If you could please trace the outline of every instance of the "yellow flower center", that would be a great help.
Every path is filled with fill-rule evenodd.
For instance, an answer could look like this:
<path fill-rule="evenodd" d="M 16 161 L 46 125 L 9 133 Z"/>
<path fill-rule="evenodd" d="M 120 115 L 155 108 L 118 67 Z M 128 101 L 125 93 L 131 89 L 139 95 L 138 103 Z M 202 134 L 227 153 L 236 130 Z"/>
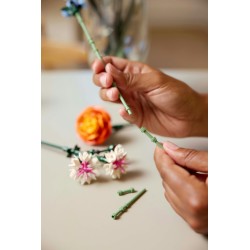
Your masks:
<path fill-rule="evenodd" d="M 89 134 L 95 133 L 98 129 L 99 125 L 98 127 L 98 122 L 96 118 L 94 117 L 90 117 L 88 116 L 87 118 L 86 116 L 80 126 L 81 130 L 85 131 Z"/>

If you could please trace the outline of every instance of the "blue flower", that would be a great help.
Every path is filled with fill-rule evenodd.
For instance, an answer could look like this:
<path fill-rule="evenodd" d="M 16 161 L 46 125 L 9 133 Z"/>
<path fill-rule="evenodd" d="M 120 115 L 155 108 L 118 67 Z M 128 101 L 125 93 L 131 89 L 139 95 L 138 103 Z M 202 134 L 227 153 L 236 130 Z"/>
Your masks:
<path fill-rule="evenodd" d="M 66 6 L 71 7 L 73 5 L 78 8 L 81 8 L 85 6 L 86 5 L 85 0 L 69 0 L 71 1 L 67 1 Z"/>
<path fill-rule="evenodd" d="M 66 2 L 66 6 L 61 9 L 61 13 L 64 17 L 68 17 L 73 16 L 80 11 L 80 9 L 86 5 L 85 0 L 69 0 Z"/>

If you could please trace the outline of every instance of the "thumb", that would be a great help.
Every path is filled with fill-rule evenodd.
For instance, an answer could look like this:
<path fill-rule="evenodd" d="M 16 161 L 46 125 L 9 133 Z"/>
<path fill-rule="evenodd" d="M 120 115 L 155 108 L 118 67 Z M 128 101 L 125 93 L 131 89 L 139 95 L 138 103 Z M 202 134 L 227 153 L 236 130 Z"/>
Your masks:
<path fill-rule="evenodd" d="M 193 170 L 203 172 L 208 172 L 208 153 L 205 151 L 199 151 L 191 149 L 181 148 L 174 144 L 170 142 L 164 142 L 163 145 L 164 149 L 171 158 L 178 164 L 184 167 L 186 167 Z"/>

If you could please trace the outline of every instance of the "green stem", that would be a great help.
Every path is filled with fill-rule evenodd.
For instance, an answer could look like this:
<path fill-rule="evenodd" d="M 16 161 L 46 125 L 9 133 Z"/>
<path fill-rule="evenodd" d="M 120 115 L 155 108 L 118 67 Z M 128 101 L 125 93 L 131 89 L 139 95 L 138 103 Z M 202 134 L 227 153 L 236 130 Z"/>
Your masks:
<path fill-rule="evenodd" d="M 58 145 L 43 141 L 41 141 L 41 144 L 44 145 L 55 148 L 59 149 L 64 151 L 68 149 L 67 147 L 60 146 Z"/>
<path fill-rule="evenodd" d="M 127 194 L 136 192 L 137 191 L 133 188 L 131 188 L 127 190 L 121 190 L 117 192 L 119 196 L 121 196 Z"/>
<path fill-rule="evenodd" d="M 67 153 L 67 157 L 72 157 L 72 155 L 78 156 L 78 155 L 80 151 L 80 149 L 76 144 L 74 148 L 72 148 L 61 146 L 51 143 L 43 141 L 41 141 L 41 144 L 44 145 L 55 148 L 59 149 Z"/>
<path fill-rule="evenodd" d="M 106 65 L 106 64 L 101 55 L 96 47 L 94 42 L 89 33 L 85 25 L 79 12 L 78 11 L 75 15 L 76 18 L 78 22 L 83 30 L 88 42 L 99 60 L 101 60 L 104 66 Z M 140 130 L 148 136 L 152 142 L 154 142 L 159 148 L 163 149 L 163 144 L 157 141 L 157 139 L 150 134 L 144 127 L 141 127 Z M 129 107 L 121 94 L 119 94 L 120 101 L 121 101 L 126 110 L 129 115 L 133 114 L 132 113 Z M 113 86 L 117 87 L 115 82 L 113 82 Z"/>
<path fill-rule="evenodd" d="M 127 209 L 135 203 L 135 202 L 148 190 L 144 189 L 141 191 L 133 198 L 127 203 L 123 206 L 116 212 L 113 215 L 112 213 L 112 218 L 114 219 L 118 219 L 123 213 L 127 211 Z"/>
<path fill-rule="evenodd" d="M 72 157 L 72 155 L 78 156 L 80 151 L 80 149 L 77 145 L 73 148 L 61 146 L 51 143 L 43 141 L 41 141 L 41 144 L 44 145 L 55 148 L 59 149 L 67 153 L 68 153 L 67 157 Z M 98 154 L 106 152 L 110 152 L 110 151 L 114 150 L 115 146 L 116 145 L 110 145 L 105 149 L 101 150 L 97 150 L 93 149 L 86 151 L 90 154 Z M 103 162 L 107 163 L 107 162 L 104 157 L 100 156 L 98 156 L 100 161 Z"/>
<path fill-rule="evenodd" d="M 115 146 L 116 145 L 109 145 L 106 149 L 100 150 L 96 150 L 94 149 L 86 151 L 91 154 L 97 154 L 105 152 L 109 152 L 113 150 L 114 150 Z"/>
<path fill-rule="evenodd" d="M 160 142 L 158 142 L 157 138 L 150 134 L 146 128 L 142 127 L 140 129 L 142 133 L 143 133 L 147 136 L 148 136 L 151 141 L 156 144 L 159 148 L 163 149 L 163 144 Z"/>
<path fill-rule="evenodd" d="M 86 37 L 97 58 L 102 61 L 103 65 L 105 66 L 106 64 L 101 55 L 96 47 L 94 42 L 89 33 L 85 25 L 79 12 L 78 11 L 75 15 L 76 18 L 78 22 L 83 30 Z M 132 113 L 129 106 L 128 106 L 126 102 L 121 94 L 119 94 L 119 98 L 126 110 L 129 115 L 133 114 Z M 117 87 L 115 82 L 113 82 L 113 86 L 116 87 Z"/>
<path fill-rule="evenodd" d="M 97 158 L 100 162 L 107 163 L 108 163 L 108 162 L 105 157 L 99 156 L 97 156 Z"/>

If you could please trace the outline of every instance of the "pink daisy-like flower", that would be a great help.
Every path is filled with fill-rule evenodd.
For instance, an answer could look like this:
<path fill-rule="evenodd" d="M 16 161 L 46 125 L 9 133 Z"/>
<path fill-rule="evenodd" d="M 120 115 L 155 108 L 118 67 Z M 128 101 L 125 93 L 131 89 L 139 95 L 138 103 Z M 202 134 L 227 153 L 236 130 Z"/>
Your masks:
<path fill-rule="evenodd" d="M 86 152 L 80 153 L 80 151 L 78 157 L 74 156 L 71 160 L 71 164 L 69 164 L 70 170 L 70 177 L 77 181 L 82 185 L 86 183 L 90 184 L 92 180 L 96 180 L 96 176 L 98 175 L 98 171 L 94 168 L 94 165 L 92 161 L 92 155 Z"/>
<path fill-rule="evenodd" d="M 127 153 L 125 152 L 123 147 L 120 144 L 115 147 L 114 151 L 109 152 L 105 154 L 105 157 L 108 163 L 105 163 L 103 166 L 106 171 L 106 174 L 111 176 L 113 179 L 120 178 L 121 176 L 121 174 L 125 174 L 126 172 L 127 165 L 126 160 L 126 155 Z"/>

